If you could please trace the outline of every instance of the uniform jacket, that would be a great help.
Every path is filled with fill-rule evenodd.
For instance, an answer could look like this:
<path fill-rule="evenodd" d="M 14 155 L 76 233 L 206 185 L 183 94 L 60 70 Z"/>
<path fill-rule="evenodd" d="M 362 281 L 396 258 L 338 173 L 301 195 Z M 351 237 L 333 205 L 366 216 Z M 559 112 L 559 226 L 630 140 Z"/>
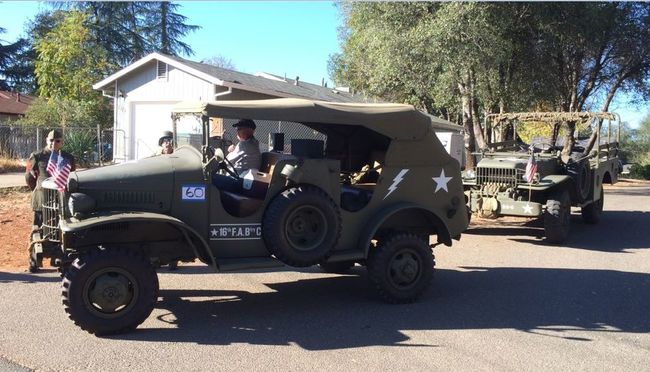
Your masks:
<path fill-rule="evenodd" d="M 47 165 L 51 154 L 51 150 L 44 149 L 39 151 L 33 152 L 30 156 L 25 175 L 27 184 L 33 189 L 32 198 L 31 202 L 33 211 L 40 211 L 43 200 L 43 195 L 42 182 L 46 179 L 51 176 L 47 171 Z M 70 164 L 73 172 L 76 168 L 74 157 L 70 154 L 61 150 L 61 154 Z"/>

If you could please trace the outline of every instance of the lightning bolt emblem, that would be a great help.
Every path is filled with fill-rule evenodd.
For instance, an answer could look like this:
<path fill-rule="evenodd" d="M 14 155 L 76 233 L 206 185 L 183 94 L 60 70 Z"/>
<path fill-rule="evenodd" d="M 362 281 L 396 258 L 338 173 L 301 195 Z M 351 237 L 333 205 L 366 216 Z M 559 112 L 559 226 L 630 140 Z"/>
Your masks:
<path fill-rule="evenodd" d="M 392 192 L 396 190 L 399 184 L 400 183 L 401 183 L 403 179 L 405 174 L 410 170 L 408 169 L 402 169 L 393 180 L 393 182 L 388 188 L 389 192 L 385 195 L 383 199 L 385 200 Z"/>

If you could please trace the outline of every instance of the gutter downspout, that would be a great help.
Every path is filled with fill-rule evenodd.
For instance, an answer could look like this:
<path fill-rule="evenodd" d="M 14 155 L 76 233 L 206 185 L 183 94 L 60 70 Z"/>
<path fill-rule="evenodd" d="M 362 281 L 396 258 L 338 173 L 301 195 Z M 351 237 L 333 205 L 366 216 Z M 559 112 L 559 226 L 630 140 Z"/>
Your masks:
<path fill-rule="evenodd" d="M 214 96 L 215 100 L 219 100 L 216 98 L 223 96 L 228 95 L 232 93 L 232 87 L 228 87 L 228 90 L 223 92 L 215 93 Z M 216 88 L 216 85 L 215 86 Z"/>

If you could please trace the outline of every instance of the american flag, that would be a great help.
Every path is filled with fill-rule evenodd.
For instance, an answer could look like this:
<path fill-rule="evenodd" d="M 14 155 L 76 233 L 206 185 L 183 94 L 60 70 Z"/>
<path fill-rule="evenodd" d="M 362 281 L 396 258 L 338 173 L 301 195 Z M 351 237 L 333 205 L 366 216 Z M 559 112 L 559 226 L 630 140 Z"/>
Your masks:
<path fill-rule="evenodd" d="M 48 174 L 50 175 L 60 191 L 64 190 L 68 180 L 69 174 L 71 170 L 71 164 L 62 156 L 61 156 L 60 152 L 52 151 L 49 159 L 48 164 L 46 169 Z"/>
<path fill-rule="evenodd" d="M 533 154 L 532 156 L 532 153 L 528 160 L 525 171 L 524 178 L 528 183 L 532 183 L 537 172 L 537 164 Z"/>

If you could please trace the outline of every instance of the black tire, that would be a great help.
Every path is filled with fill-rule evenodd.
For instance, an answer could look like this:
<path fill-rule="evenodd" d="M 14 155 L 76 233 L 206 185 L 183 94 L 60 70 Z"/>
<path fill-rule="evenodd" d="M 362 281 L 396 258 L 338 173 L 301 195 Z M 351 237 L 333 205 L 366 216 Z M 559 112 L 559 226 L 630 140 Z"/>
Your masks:
<path fill-rule="evenodd" d="M 288 189 L 273 199 L 267 209 L 263 219 L 263 238 L 270 253 L 286 264 L 295 267 L 304 267 L 314 265 L 328 258 L 338 241 L 341 233 L 341 219 L 340 212 L 334 201 L 322 190 L 313 186 L 301 186 Z"/>
<path fill-rule="evenodd" d="M 567 168 L 568 173 L 574 181 L 576 195 L 579 201 L 583 202 L 588 199 L 591 193 L 592 186 L 592 182 L 591 171 L 589 161 L 585 159 L 577 162 L 570 162 Z"/>
<path fill-rule="evenodd" d="M 351 268 L 354 267 L 355 263 L 354 261 L 341 261 L 337 262 L 324 262 L 319 264 L 319 266 L 324 272 L 336 274 L 344 274 L 350 271 Z"/>
<path fill-rule="evenodd" d="M 430 246 L 417 236 L 412 234 L 395 234 L 379 244 L 374 253 L 369 255 L 367 265 L 369 277 L 378 293 L 387 303 L 409 303 L 415 301 L 428 287 L 433 276 L 435 262 Z"/>
<path fill-rule="evenodd" d="M 37 255 L 34 251 L 34 246 L 33 246 L 30 241 L 30 245 L 28 253 L 29 254 L 28 261 L 28 271 L 31 273 L 35 273 L 39 272 L 41 267 L 43 266 L 42 263 L 42 257 L 36 257 Z"/>
<path fill-rule="evenodd" d="M 116 249 L 93 250 L 75 260 L 65 272 L 62 284 L 62 294 L 63 306 L 70 319 L 79 327 L 92 334 L 105 335 L 129 332 L 139 325 L 151 314 L 158 297 L 159 284 L 156 273 L 151 264 L 140 254 L 132 250 L 120 248 Z"/>
<path fill-rule="evenodd" d="M 544 214 L 544 225 L 546 240 L 551 243 L 561 243 L 567 238 L 570 228 L 571 203 L 569 193 L 565 190 L 560 190 L 550 195 L 546 203 L 546 210 Z"/>
<path fill-rule="evenodd" d="M 590 224 L 597 224 L 600 220 L 601 215 L 603 210 L 604 198 L 604 194 L 602 186 L 601 188 L 600 195 L 600 199 L 581 208 L 581 212 L 582 216 L 584 222 Z"/>

